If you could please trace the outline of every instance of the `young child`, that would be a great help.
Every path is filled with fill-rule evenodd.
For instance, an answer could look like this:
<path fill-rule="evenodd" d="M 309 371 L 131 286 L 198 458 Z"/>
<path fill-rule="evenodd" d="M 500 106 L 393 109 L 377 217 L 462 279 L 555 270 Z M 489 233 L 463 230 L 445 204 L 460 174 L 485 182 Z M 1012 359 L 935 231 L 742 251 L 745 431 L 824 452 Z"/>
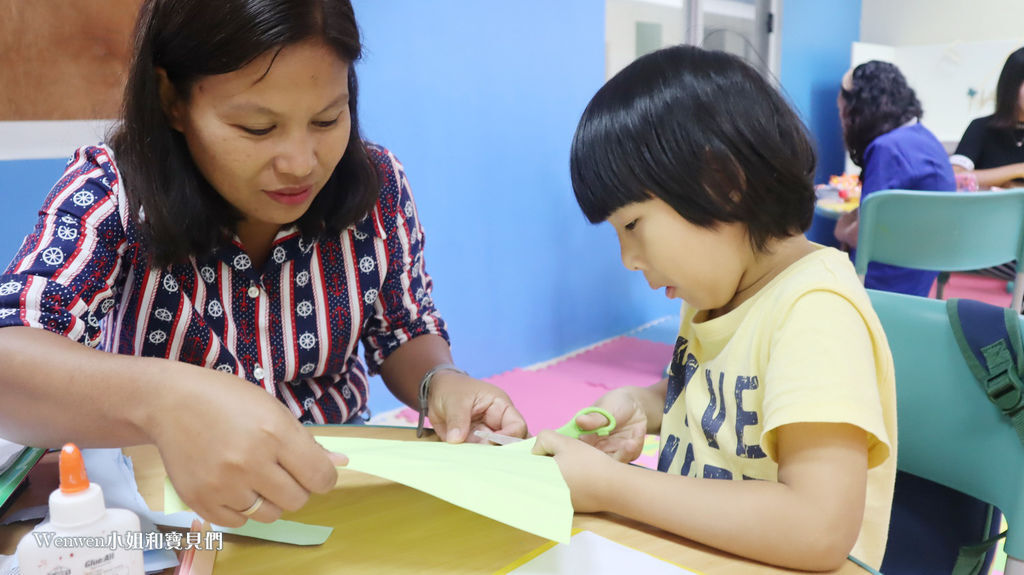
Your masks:
<path fill-rule="evenodd" d="M 885 547 L 895 471 L 896 419 L 892 360 L 882 328 L 846 254 L 808 242 L 802 234 L 812 221 L 814 152 L 800 121 L 779 95 L 758 73 L 734 56 L 681 45 L 643 56 L 610 80 L 590 102 L 578 126 L 571 152 L 572 182 L 578 202 L 590 222 L 610 221 L 618 234 L 624 266 L 643 272 L 651 287 L 683 300 L 681 323 L 669 377 L 648 388 L 617 388 L 596 402 L 617 417 L 618 429 L 606 438 L 570 439 L 549 431 L 541 433 L 534 452 L 554 455 L 570 488 L 576 512 L 614 512 L 750 559 L 808 571 L 839 568 L 849 554 L 877 568 Z M 645 433 L 661 433 L 660 473 L 624 464 L 639 455 Z M 586 430 L 607 423 L 601 415 L 588 414 L 577 421 Z"/>

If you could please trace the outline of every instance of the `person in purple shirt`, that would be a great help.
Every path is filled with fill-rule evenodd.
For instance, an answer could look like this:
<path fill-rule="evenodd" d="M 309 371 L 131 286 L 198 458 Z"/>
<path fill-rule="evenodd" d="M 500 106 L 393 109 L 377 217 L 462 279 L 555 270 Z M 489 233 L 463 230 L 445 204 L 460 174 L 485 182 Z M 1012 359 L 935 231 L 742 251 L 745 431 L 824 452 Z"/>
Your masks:
<path fill-rule="evenodd" d="M 837 103 L 847 149 L 853 162 L 861 167 L 862 201 L 875 192 L 894 189 L 928 191 L 956 191 L 955 174 L 943 145 L 920 121 L 923 111 L 914 91 L 896 65 L 880 61 L 869 61 L 854 68 L 844 75 Z M 869 288 L 926 297 L 939 272 L 907 268 L 871 262 L 864 283 Z M 835 237 L 850 248 L 851 260 L 855 257 L 859 217 L 857 210 L 840 217 L 835 229 Z"/>

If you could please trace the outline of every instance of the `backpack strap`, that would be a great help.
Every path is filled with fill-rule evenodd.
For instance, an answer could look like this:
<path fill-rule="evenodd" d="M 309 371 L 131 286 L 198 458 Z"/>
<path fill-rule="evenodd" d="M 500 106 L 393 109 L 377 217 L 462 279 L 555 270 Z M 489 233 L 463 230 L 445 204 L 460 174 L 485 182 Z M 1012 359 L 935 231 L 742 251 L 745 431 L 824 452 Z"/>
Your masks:
<path fill-rule="evenodd" d="M 989 398 L 1010 420 L 1023 445 L 1024 443 L 1024 384 L 1021 379 L 1024 369 L 1024 346 L 1021 339 L 1020 318 L 1015 310 L 996 306 L 976 301 L 955 298 L 947 301 L 947 313 L 956 341 L 967 364 Z"/>
<path fill-rule="evenodd" d="M 988 553 L 992 552 L 999 541 L 1007 536 L 1009 530 L 1004 530 L 999 534 L 972 545 L 966 545 L 960 548 L 951 575 L 976 575 L 980 574 L 986 562 Z"/>
<path fill-rule="evenodd" d="M 1024 384 L 1021 379 L 1024 369 L 1024 345 L 1021 338 L 1020 319 L 1016 311 L 972 300 L 954 298 L 946 301 L 947 314 L 956 342 L 970 370 L 989 398 L 1010 420 L 1022 444 L 1024 444 Z M 973 575 L 979 573 L 985 563 L 987 554 L 991 552 L 998 540 L 1006 536 L 1005 532 L 990 538 L 994 508 L 989 504 L 984 540 L 976 544 L 961 547 L 952 574 L 957 575 Z"/>

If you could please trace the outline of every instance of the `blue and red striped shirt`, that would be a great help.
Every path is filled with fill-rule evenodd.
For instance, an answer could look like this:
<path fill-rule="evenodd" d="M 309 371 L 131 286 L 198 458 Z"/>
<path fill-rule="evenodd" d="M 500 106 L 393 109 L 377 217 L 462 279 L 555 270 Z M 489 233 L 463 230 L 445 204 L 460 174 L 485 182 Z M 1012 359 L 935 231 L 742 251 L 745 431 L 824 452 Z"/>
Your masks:
<path fill-rule="evenodd" d="M 386 149 L 368 144 L 368 153 L 380 180 L 380 196 L 372 212 L 334 238 L 304 238 L 294 226 L 280 229 L 263 270 L 256 270 L 238 240 L 209 254 L 161 269 L 150 267 L 110 149 L 102 145 L 79 148 L 46 199 L 34 229 L 0 279 L 0 327 L 19 325 L 45 329 L 98 349 L 121 354 L 167 358 L 232 373 L 258 385 L 284 403 L 301 421 L 311 423 L 342 423 L 367 412 L 367 369 L 356 348 L 361 340 L 371 373 L 378 372 L 384 359 L 405 341 L 428 332 L 448 339 L 445 325 L 431 299 L 432 282 L 423 265 L 423 232 L 402 164 Z"/>

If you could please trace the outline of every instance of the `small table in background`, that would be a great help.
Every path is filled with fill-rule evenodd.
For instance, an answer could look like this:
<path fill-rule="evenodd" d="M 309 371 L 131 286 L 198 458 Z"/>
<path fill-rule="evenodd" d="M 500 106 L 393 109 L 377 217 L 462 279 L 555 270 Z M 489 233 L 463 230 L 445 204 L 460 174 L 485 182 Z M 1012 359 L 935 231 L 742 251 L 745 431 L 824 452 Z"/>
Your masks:
<path fill-rule="evenodd" d="M 848 201 L 829 199 L 820 199 L 816 203 L 811 226 L 805 234 L 807 240 L 826 246 L 839 248 L 839 242 L 834 235 L 835 226 L 840 216 L 856 209 L 860 205 L 858 200 Z"/>

